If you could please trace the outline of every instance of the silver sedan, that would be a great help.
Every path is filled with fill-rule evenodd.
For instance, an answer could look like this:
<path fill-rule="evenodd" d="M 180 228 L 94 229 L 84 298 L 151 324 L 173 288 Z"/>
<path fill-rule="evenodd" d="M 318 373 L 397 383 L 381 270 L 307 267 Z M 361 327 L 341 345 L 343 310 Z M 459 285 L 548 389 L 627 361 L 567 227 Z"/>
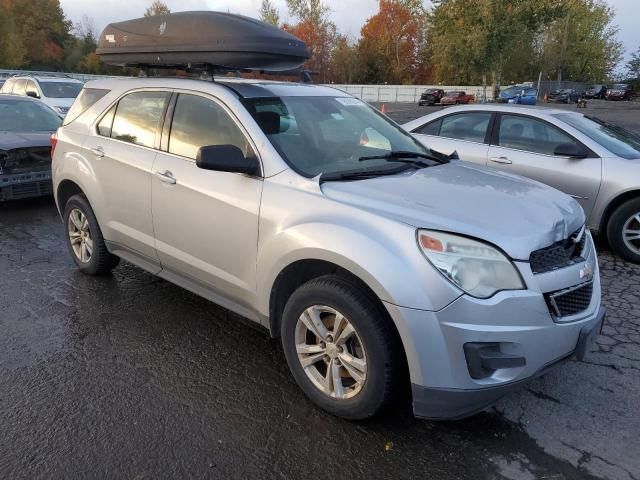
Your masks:
<path fill-rule="evenodd" d="M 456 150 L 461 159 L 534 179 L 564 191 L 579 201 L 585 212 L 591 230 L 606 236 L 613 249 L 623 257 L 640 264 L 640 136 L 620 127 L 580 113 L 565 110 L 535 107 L 484 105 L 471 105 L 450 108 L 427 115 L 402 125 L 425 145 L 434 150 L 449 154 Z"/>

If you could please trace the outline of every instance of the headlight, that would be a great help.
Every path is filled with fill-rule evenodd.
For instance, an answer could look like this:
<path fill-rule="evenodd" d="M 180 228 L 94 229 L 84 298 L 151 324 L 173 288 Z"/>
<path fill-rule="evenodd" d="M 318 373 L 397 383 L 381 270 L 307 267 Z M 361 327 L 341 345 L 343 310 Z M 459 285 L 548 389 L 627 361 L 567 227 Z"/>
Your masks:
<path fill-rule="evenodd" d="M 519 290 L 525 288 L 519 273 L 509 259 L 497 249 L 488 244 L 457 235 L 421 229 L 418 233 L 418 244 L 425 256 L 445 277 L 469 295 L 480 298 L 488 298 L 502 290 Z"/>

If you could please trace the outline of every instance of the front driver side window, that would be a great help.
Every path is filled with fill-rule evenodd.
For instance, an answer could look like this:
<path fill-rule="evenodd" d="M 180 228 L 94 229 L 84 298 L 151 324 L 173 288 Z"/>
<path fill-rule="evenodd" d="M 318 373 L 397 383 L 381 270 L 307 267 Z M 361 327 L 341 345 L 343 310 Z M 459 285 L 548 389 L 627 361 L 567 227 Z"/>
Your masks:
<path fill-rule="evenodd" d="M 168 149 L 170 153 L 189 158 L 194 160 L 200 147 L 214 145 L 232 145 L 238 147 L 248 157 L 253 156 L 253 151 L 244 134 L 225 110 L 217 103 L 209 99 L 197 95 L 179 94 L 172 121 Z"/>
<path fill-rule="evenodd" d="M 578 144 L 575 140 L 557 128 L 545 122 L 529 117 L 518 115 L 502 115 L 499 131 L 498 145 L 502 147 L 509 148 L 547 155 L 553 155 L 558 146 L 564 144 Z"/>

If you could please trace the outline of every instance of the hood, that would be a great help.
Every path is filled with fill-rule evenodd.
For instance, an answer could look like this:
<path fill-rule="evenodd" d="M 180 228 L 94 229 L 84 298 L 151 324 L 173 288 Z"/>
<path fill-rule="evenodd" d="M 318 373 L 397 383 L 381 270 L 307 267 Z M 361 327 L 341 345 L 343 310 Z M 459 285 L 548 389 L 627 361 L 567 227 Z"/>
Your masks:
<path fill-rule="evenodd" d="M 585 216 L 579 204 L 566 194 L 540 183 L 517 176 L 460 161 L 454 161 L 450 163 L 395 175 L 354 181 L 324 183 L 321 188 L 324 194 L 335 201 L 354 206 L 397 220 L 415 227 L 440 230 L 472 236 L 498 246 L 514 259 L 527 260 L 531 252 L 567 238 L 585 223 Z"/>
<path fill-rule="evenodd" d="M 5 132 L 0 132 L 0 150 L 9 150 L 21 148 L 38 147 L 50 147 L 50 137 L 52 132 L 29 132 L 25 133 Z"/>
<path fill-rule="evenodd" d="M 53 106 L 60 107 L 70 108 L 74 102 L 75 101 L 75 97 L 73 98 L 50 98 L 48 103 Z"/>

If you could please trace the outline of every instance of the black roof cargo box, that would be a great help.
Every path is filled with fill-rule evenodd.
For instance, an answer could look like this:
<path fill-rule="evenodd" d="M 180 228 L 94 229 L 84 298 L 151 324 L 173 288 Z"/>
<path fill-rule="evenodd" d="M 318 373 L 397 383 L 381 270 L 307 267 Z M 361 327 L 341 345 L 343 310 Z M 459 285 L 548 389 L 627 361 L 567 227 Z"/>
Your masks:
<path fill-rule="evenodd" d="M 100 35 L 97 51 L 104 63 L 125 66 L 174 67 L 203 65 L 238 70 L 255 70 L 274 71 L 291 70 L 299 67 L 310 57 L 306 45 L 300 39 L 271 25 L 249 17 L 213 11 L 183 12 L 147 17 L 109 24 Z"/>

